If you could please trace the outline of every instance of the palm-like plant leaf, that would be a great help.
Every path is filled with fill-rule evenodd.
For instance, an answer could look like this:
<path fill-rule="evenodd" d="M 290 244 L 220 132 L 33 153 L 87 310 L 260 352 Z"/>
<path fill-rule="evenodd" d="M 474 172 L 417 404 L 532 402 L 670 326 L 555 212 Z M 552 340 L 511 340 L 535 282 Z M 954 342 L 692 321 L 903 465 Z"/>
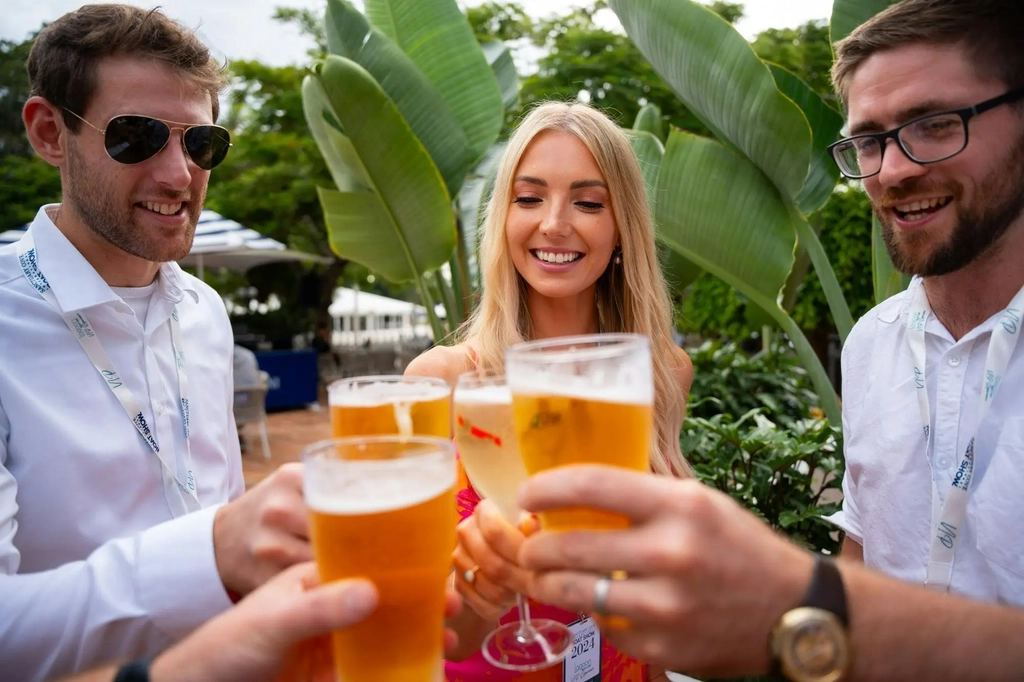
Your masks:
<path fill-rule="evenodd" d="M 823 207 L 827 202 L 839 178 L 839 170 L 826 148 L 837 139 L 843 124 L 843 117 L 799 78 L 785 69 L 775 64 L 770 64 L 770 69 L 779 89 L 799 106 L 806 117 L 812 133 L 812 153 L 809 173 L 800 192 L 795 198 L 797 205 L 804 214 L 809 214 Z"/>
<path fill-rule="evenodd" d="M 688 260 L 727 282 L 773 318 L 790 337 L 808 368 L 822 401 L 823 408 L 830 419 L 838 420 L 840 416 L 837 400 L 826 373 L 799 328 L 777 303 L 793 264 L 796 241 L 790 205 L 755 165 L 717 142 L 674 130 L 669 137 L 658 180 L 658 199 L 655 205 L 656 220 L 662 241 Z"/>
<path fill-rule="evenodd" d="M 365 171 L 368 189 L 352 191 L 319 190 L 332 246 L 338 255 L 359 262 L 392 281 L 416 281 L 421 284 L 424 273 L 438 268 L 450 258 L 455 244 L 456 233 L 450 199 L 437 168 L 392 101 L 372 76 L 358 64 L 343 57 L 329 56 L 321 69 L 320 82 L 331 108 Z"/>
<path fill-rule="evenodd" d="M 432 2 L 421 0 L 365 0 L 366 14 L 372 24 L 397 44 L 436 88 L 462 127 L 470 144 L 472 163 L 483 156 L 500 132 L 504 111 L 502 96 L 497 79 L 478 44 L 467 20 L 454 1 Z"/>
<path fill-rule="evenodd" d="M 690 0 L 610 0 L 610 4 L 630 37 L 656 70 L 673 89 L 690 111 L 696 115 L 722 140 L 737 148 L 788 196 L 798 196 L 808 174 L 811 152 L 811 135 L 806 119 L 797 106 L 779 91 L 767 67 L 756 55 L 747 41 L 725 20 L 705 6 Z"/>
<path fill-rule="evenodd" d="M 325 22 L 328 45 L 332 53 L 353 60 L 370 73 L 392 100 L 416 136 L 427 150 L 444 179 L 450 197 L 457 193 L 473 160 L 474 153 L 462 127 L 440 93 L 415 64 L 395 43 L 369 24 L 364 16 L 346 0 L 328 0 Z"/>

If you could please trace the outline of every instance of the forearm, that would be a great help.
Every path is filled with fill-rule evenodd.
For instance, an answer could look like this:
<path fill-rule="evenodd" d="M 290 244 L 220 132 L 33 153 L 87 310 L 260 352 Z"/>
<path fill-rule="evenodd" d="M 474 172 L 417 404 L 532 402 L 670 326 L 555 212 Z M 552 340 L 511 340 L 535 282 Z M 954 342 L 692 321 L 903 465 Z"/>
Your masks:
<path fill-rule="evenodd" d="M 910 586 L 851 563 L 840 562 L 850 606 L 850 627 L 853 666 L 849 680 L 856 682 L 920 680 L 958 682 L 1020 680 L 1024 666 L 1024 611 L 972 601 L 931 591 L 923 587 Z"/>
<path fill-rule="evenodd" d="M 20 682 L 35 682 L 119 660 L 158 652 L 230 604 L 217 577 L 211 548 L 201 549 L 202 542 L 213 543 L 208 536 L 210 523 L 199 513 L 161 525 L 133 537 L 111 541 L 97 548 L 87 559 L 44 572 L 20 575 L 0 575 L 0 604 L 5 618 L 0 618 L 0 658 L 5 675 Z"/>

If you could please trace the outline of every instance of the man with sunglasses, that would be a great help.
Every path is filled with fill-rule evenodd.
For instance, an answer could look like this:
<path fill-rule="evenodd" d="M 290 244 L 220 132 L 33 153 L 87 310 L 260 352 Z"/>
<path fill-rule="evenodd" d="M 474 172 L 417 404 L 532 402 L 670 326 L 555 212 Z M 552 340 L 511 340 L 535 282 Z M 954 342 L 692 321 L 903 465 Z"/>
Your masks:
<path fill-rule="evenodd" d="M 239 448 L 233 416 L 232 331 L 218 293 L 173 263 L 189 253 L 211 173 L 231 147 L 229 132 L 215 124 L 224 73 L 195 35 L 159 12 L 123 5 L 88 5 L 49 24 L 36 39 L 26 64 L 33 94 L 22 110 L 28 137 L 39 156 L 61 170 L 62 202 L 42 207 L 22 241 L 0 249 L 0 678 L 31 682 L 78 671 L 106 661 L 151 655 L 167 647 L 287 566 L 310 558 L 299 466 L 283 467 L 244 496 Z"/>
<path fill-rule="evenodd" d="M 1019 45 L 1024 9 L 1019 0 L 904 0 L 874 17 L 837 46 L 834 81 L 848 111 L 849 136 L 829 148 L 844 176 L 862 181 L 880 221 L 889 255 L 899 271 L 915 275 L 908 290 L 882 303 L 859 320 L 843 349 L 843 413 L 846 462 L 843 509 L 832 520 L 847 532 L 842 554 L 904 580 L 982 600 L 1024 606 L 1024 423 L 1024 344 L 1018 344 L 1024 319 L 1024 52 Z"/>

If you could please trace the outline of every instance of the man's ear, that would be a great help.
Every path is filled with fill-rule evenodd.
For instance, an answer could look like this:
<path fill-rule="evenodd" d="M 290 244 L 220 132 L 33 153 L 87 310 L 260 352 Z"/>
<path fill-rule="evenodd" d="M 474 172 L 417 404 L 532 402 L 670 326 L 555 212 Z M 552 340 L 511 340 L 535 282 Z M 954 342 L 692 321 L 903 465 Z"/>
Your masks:
<path fill-rule="evenodd" d="M 30 143 L 38 155 L 44 160 L 54 166 L 61 167 L 65 159 L 64 138 L 69 132 L 64 125 L 60 109 L 39 95 L 28 98 L 23 108 L 22 116 L 28 138 Z"/>

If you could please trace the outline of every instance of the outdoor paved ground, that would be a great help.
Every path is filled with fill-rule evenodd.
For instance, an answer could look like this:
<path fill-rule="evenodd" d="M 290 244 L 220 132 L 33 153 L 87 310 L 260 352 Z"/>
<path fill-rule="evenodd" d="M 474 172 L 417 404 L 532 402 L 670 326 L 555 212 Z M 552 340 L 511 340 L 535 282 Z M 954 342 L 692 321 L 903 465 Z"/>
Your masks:
<path fill-rule="evenodd" d="M 319 411 L 301 409 L 271 413 L 268 417 L 268 431 L 271 455 L 271 460 L 264 459 L 257 424 L 246 425 L 244 432 L 248 448 L 242 455 L 244 479 L 247 489 L 255 485 L 283 463 L 299 460 L 303 449 L 308 445 L 319 440 L 331 437 L 329 411 L 324 407 Z"/>

